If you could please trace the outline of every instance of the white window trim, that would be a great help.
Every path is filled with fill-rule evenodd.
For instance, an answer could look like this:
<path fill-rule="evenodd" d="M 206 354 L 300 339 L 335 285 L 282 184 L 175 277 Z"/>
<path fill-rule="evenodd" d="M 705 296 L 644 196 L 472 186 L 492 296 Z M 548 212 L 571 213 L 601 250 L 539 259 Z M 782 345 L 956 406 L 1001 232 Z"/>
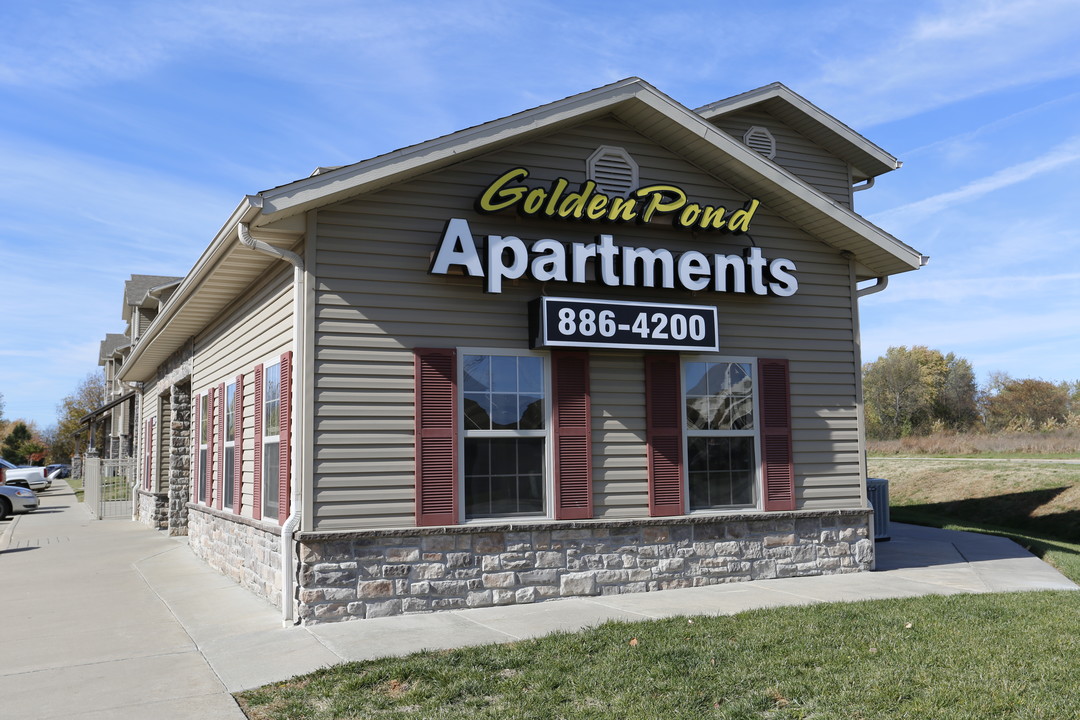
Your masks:
<path fill-rule="evenodd" d="M 758 358 L 738 356 L 724 356 L 708 354 L 680 354 L 680 384 L 681 388 L 680 413 L 682 432 L 682 479 L 686 513 L 693 515 L 718 515 L 744 513 L 748 511 L 763 511 L 763 486 L 764 482 L 761 443 L 760 391 L 758 365 Z M 695 437 L 754 437 L 754 482 L 753 486 L 754 500 L 752 504 L 719 508 L 691 508 L 691 497 L 689 485 L 689 441 L 692 431 Z M 688 362 L 735 363 L 750 364 L 753 387 L 752 399 L 754 415 L 754 430 L 692 430 L 687 426 L 686 407 L 687 384 L 686 379 L 686 366 Z"/>
<path fill-rule="evenodd" d="M 455 400 L 459 418 L 459 429 L 457 443 L 457 473 L 458 523 L 465 525 L 486 525 L 550 520 L 554 518 L 554 471 L 552 373 L 550 354 L 526 349 L 457 347 L 456 378 L 457 390 Z M 502 437 L 541 437 L 545 438 L 543 479 L 544 489 L 544 514 L 535 516 L 509 515 L 497 517 L 465 518 L 465 442 L 467 438 Z M 545 402 L 544 415 L 544 430 L 466 430 L 464 424 L 464 359 L 465 355 L 494 355 L 541 358 L 543 365 L 543 389 Z"/>
<path fill-rule="evenodd" d="M 210 436 L 210 430 L 205 427 L 208 413 L 203 413 L 203 402 L 209 403 L 209 396 L 206 389 L 194 394 L 196 409 L 195 435 L 198 445 L 198 455 L 194 472 L 196 481 L 195 494 L 195 503 L 209 506 L 209 497 L 205 496 L 206 473 L 209 469 L 210 462 L 208 441 Z M 203 453 L 206 453 L 206 464 L 202 462 Z M 203 434 L 205 430 L 207 442 L 203 442 Z"/>
<path fill-rule="evenodd" d="M 227 450 L 231 448 L 235 454 L 236 439 L 235 434 L 232 440 L 227 439 L 230 434 L 234 434 L 235 414 L 239 410 L 236 396 L 237 384 L 235 378 L 231 382 L 225 381 L 225 406 L 224 431 L 221 450 L 222 456 L 222 476 L 221 480 L 222 510 L 232 514 L 235 501 L 235 464 L 227 462 Z M 230 387 L 233 395 L 233 420 L 229 419 L 229 397 Z M 225 503 L 226 487 L 230 487 L 228 493 L 233 495 L 232 502 Z M 226 485 L 226 475 L 231 476 L 228 485 Z"/>
<path fill-rule="evenodd" d="M 266 384 L 270 368 L 278 367 L 278 401 L 280 418 L 281 386 L 280 366 L 281 362 L 280 355 L 276 355 L 270 362 L 263 362 L 262 385 L 261 391 L 262 397 L 262 405 L 255 410 L 262 414 L 262 437 L 255 440 L 261 444 L 261 497 L 257 499 L 261 507 L 261 512 L 263 520 L 272 520 L 275 525 L 279 514 L 279 510 L 276 498 L 272 510 L 267 501 L 266 465 L 268 456 L 266 450 L 267 443 L 277 443 L 280 453 L 280 426 L 276 435 L 266 435 L 267 424 L 265 410 L 267 402 Z M 277 483 L 275 489 L 277 495 L 281 480 L 279 467 L 277 474 Z M 280 455 L 275 454 L 275 463 Z"/>

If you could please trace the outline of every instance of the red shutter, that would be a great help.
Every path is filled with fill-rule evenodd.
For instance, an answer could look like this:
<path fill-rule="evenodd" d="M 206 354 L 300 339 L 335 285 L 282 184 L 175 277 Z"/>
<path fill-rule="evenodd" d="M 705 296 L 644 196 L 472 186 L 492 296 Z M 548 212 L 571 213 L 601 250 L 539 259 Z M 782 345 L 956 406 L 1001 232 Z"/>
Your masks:
<path fill-rule="evenodd" d="M 416 522 L 418 526 L 452 525 L 458 521 L 457 477 L 458 473 L 458 455 L 457 440 L 458 424 L 456 376 L 456 351 L 452 349 L 419 349 L 414 350 L 415 429 Z"/>
<path fill-rule="evenodd" d="M 592 517 L 591 428 L 589 373 L 589 356 L 587 352 L 571 351 L 552 351 L 554 439 L 554 472 L 555 518 L 561 520 L 588 519 Z"/>
<path fill-rule="evenodd" d="M 152 485 L 151 480 L 152 458 L 152 444 L 153 420 L 149 419 L 144 422 L 144 430 L 143 434 L 144 450 L 143 489 L 149 491 Z"/>
<path fill-rule="evenodd" d="M 794 474 L 792 444 L 789 369 L 787 360 L 759 359 L 758 364 L 758 376 L 761 411 L 761 430 L 762 460 L 764 480 L 764 511 L 790 511 L 795 509 Z"/>
<path fill-rule="evenodd" d="M 148 453 L 148 469 L 147 480 L 148 484 L 147 489 L 153 491 L 154 461 L 155 433 L 156 427 L 156 417 L 150 419 L 149 424 L 149 435 L 148 440 L 149 444 Z"/>
<path fill-rule="evenodd" d="M 263 365 L 259 364 L 254 369 L 254 396 L 253 403 L 254 407 L 253 422 L 254 443 L 253 450 L 253 484 L 252 489 L 253 497 L 252 506 L 253 518 L 257 520 L 262 519 L 262 473 L 263 451 L 263 433 L 264 369 Z"/>
<path fill-rule="evenodd" d="M 198 484 L 201 480 L 199 473 L 200 430 L 200 424 L 201 420 L 200 415 L 200 396 L 196 394 L 192 394 L 192 417 L 191 428 L 193 429 L 191 445 L 193 450 L 191 469 L 191 501 L 197 501 L 198 495 Z"/>
<path fill-rule="evenodd" d="M 207 428 L 208 448 L 207 452 L 206 505 L 213 506 L 214 480 L 215 475 L 214 470 L 215 465 L 214 461 L 216 417 L 216 395 L 215 388 L 211 387 L 208 391 L 208 407 Z"/>
<path fill-rule="evenodd" d="M 651 354 L 645 356 L 645 374 L 649 509 L 651 516 L 664 516 L 681 515 L 685 513 L 682 465 L 683 427 L 679 356 L 669 354 Z"/>
<path fill-rule="evenodd" d="M 218 469 L 217 476 L 219 485 L 217 489 L 216 505 L 218 509 L 222 509 L 223 505 L 224 489 L 223 485 L 225 477 L 224 467 L 225 451 L 225 427 L 227 398 L 224 383 L 220 383 L 217 392 L 218 401 L 217 424 L 216 432 L 218 439 Z"/>
<path fill-rule="evenodd" d="M 291 433 L 292 399 L 292 350 L 281 355 L 280 362 L 279 446 L 278 516 L 279 524 L 284 524 L 290 512 L 291 490 Z"/>
<path fill-rule="evenodd" d="M 233 511 L 238 514 L 241 512 L 242 472 L 243 442 L 243 374 L 237 376 L 235 386 L 234 419 L 234 463 L 233 476 L 234 480 L 233 499 Z"/>

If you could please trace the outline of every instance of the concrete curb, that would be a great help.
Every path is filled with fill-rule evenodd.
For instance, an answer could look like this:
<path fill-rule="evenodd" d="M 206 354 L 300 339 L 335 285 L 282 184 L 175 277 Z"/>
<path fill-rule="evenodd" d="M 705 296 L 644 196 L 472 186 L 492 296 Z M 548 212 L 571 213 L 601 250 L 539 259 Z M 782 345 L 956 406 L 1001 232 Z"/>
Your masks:
<path fill-rule="evenodd" d="M 20 520 L 23 516 L 22 514 L 11 515 L 11 522 L 0 537 L 0 552 L 7 550 L 10 544 L 11 538 L 13 537 L 14 531 Z"/>

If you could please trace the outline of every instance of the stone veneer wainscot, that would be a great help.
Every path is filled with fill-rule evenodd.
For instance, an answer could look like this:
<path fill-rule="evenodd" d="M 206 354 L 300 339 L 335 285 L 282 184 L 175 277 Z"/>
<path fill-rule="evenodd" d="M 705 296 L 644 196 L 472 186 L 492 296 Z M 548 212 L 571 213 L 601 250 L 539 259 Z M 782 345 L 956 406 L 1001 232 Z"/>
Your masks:
<path fill-rule="evenodd" d="M 136 490 L 138 497 L 138 506 L 139 518 L 143 524 L 157 530 L 167 530 L 169 526 L 169 498 L 168 493 L 149 492 L 140 488 Z"/>
<path fill-rule="evenodd" d="M 869 531 L 869 510 L 684 517 L 628 521 L 595 521 L 447 527 L 413 530 L 299 534 L 299 616 L 305 624 L 462 608 L 530 603 L 557 598 L 642 592 L 772 578 L 857 572 L 872 569 L 874 548 Z"/>
<path fill-rule="evenodd" d="M 193 553 L 212 567 L 254 593 L 280 607 L 282 585 L 280 543 L 280 527 L 188 502 L 188 541 Z"/>

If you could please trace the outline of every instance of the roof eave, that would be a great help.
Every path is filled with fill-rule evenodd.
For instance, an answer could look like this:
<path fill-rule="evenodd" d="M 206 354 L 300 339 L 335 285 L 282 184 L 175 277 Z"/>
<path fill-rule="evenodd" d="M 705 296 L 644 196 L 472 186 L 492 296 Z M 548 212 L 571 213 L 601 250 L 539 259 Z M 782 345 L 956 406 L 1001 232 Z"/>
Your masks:
<path fill-rule="evenodd" d="M 237 241 L 237 223 L 250 221 L 260 213 L 260 204 L 257 197 L 247 196 L 236 208 L 189 272 L 179 283 L 177 289 L 161 309 L 132 350 L 127 361 L 118 374 L 119 380 L 129 382 L 147 380 L 156 369 L 157 363 L 147 360 L 148 350 L 166 331 L 179 310 Z"/>

